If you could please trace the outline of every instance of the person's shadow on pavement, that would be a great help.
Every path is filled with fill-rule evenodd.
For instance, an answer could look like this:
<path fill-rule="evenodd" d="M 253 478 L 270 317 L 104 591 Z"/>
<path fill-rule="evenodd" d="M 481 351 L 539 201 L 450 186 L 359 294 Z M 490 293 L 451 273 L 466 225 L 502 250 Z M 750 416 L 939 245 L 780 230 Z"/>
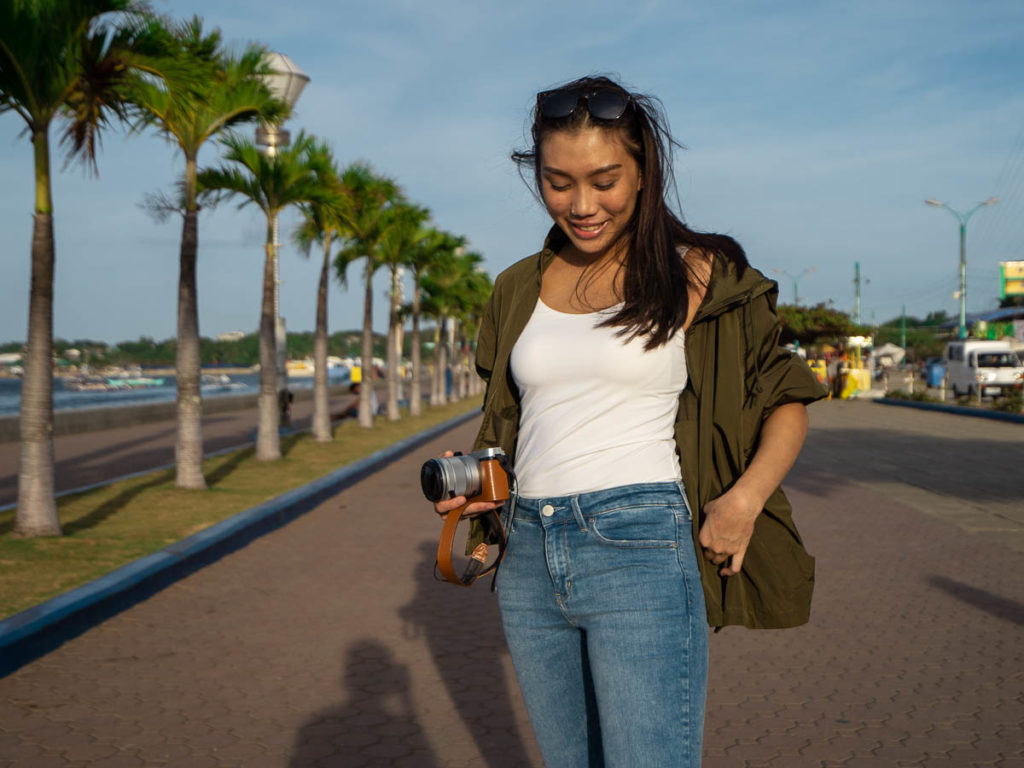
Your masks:
<path fill-rule="evenodd" d="M 365 639 L 356 642 L 346 651 L 342 687 L 348 694 L 348 701 L 340 706 L 327 708 L 314 714 L 298 732 L 289 766 L 293 768 L 356 768 L 397 764 L 415 765 L 419 768 L 441 768 L 417 720 L 409 688 L 409 674 L 406 666 L 395 663 L 390 650 L 375 640 Z"/>
<path fill-rule="evenodd" d="M 399 610 L 409 634 L 425 637 L 440 676 L 461 719 L 472 736 L 483 759 L 482 765 L 491 768 L 528 768 L 540 764 L 530 759 L 519 732 L 506 681 L 506 672 L 502 660 L 507 653 L 496 597 L 490 590 L 491 577 L 487 576 L 469 589 L 437 582 L 432 576 L 436 560 L 436 543 L 424 542 L 420 547 L 420 559 L 414 572 L 414 579 L 418 587 L 413 599 Z"/>

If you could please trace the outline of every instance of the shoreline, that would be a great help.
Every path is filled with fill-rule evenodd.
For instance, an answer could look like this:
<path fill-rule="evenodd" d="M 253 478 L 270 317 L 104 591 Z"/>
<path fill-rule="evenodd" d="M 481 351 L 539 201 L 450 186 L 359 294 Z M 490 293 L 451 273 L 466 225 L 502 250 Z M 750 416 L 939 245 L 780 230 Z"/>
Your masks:
<path fill-rule="evenodd" d="M 53 436 L 77 434 L 158 421 L 174 421 L 177 413 L 177 401 L 172 399 L 146 403 L 113 405 L 101 405 L 53 411 Z M 235 395 L 225 394 L 202 399 L 202 409 L 204 415 L 256 407 L 259 395 L 255 392 Z M 20 441 L 20 418 L 18 414 L 0 417 L 0 443 Z M 314 393 L 313 387 L 292 390 L 296 401 L 312 400 Z M 345 395 L 349 393 L 347 382 L 344 386 L 328 386 L 329 396 Z"/>
<path fill-rule="evenodd" d="M 177 370 L 175 366 L 156 367 L 148 367 L 134 364 L 127 366 L 105 366 L 94 369 L 93 374 L 101 376 L 123 375 L 124 371 L 138 369 L 142 375 L 177 376 Z M 259 366 L 211 366 L 200 368 L 200 374 L 220 375 L 225 374 L 253 374 L 259 371 Z M 0 368 L 0 379 L 13 380 L 23 380 L 23 375 L 16 375 Z M 54 371 L 53 376 L 54 380 L 80 375 L 80 372 L 60 372 Z"/>

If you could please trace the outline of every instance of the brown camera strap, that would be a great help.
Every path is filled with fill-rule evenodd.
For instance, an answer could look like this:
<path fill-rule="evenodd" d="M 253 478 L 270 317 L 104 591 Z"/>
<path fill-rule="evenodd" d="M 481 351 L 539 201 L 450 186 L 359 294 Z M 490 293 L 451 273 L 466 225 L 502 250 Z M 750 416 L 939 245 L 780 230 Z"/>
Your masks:
<path fill-rule="evenodd" d="M 459 577 L 453 566 L 452 556 L 457 528 L 466 505 L 463 506 L 449 512 L 445 517 L 437 553 L 437 567 L 443 578 L 450 583 L 466 587 L 471 586 L 479 578 L 495 571 L 503 558 L 506 540 L 503 526 L 497 510 L 488 511 L 476 517 L 485 527 L 485 536 L 497 533 L 499 552 L 494 564 L 484 570 L 482 566 L 487 561 L 488 545 L 482 542 L 475 547 L 464 575 Z M 479 567 L 472 566 L 474 560 Z"/>

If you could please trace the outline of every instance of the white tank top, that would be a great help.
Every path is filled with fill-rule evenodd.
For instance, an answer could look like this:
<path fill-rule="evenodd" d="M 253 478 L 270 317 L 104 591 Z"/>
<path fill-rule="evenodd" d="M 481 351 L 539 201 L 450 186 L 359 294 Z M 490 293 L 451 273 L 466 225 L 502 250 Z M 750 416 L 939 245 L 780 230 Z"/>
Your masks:
<path fill-rule="evenodd" d="M 520 496 L 535 498 L 569 495 L 636 483 L 671 481 L 681 478 L 673 431 L 679 396 L 687 381 L 683 332 L 659 348 L 645 352 L 643 337 L 627 341 L 617 335 L 619 327 L 596 327 L 620 309 L 621 305 L 590 314 L 569 314 L 554 310 L 538 299 L 534 312 L 511 352 L 511 372 L 521 395 L 521 413 L 515 465 Z"/>

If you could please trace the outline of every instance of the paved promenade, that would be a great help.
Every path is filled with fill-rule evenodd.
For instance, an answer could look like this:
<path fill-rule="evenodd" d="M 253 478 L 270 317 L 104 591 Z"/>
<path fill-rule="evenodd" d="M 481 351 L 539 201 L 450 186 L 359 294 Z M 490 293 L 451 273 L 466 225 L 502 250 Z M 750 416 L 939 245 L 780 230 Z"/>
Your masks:
<path fill-rule="evenodd" d="M 431 571 L 438 524 L 418 492 L 419 465 L 445 448 L 466 448 L 476 427 L 475 420 L 344 492 L 290 525 L 207 567 L 0 681 L 0 768 L 179 766 L 485 768 L 541 766 L 501 638 L 495 599 L 483 585 L 467 590 L 433 582 Z M 704 765 L 711 768 L 1024 767 L 1024 553 L 1020 468 L 1024 463 L 1024 426 L 855 402 L 816 404 L 808 446 L 787 484 L 807 546 L 817 557 L 817 595 L 810 625 L 793 630 L 758 633 L 731 627 L 713 636 Z"/>

